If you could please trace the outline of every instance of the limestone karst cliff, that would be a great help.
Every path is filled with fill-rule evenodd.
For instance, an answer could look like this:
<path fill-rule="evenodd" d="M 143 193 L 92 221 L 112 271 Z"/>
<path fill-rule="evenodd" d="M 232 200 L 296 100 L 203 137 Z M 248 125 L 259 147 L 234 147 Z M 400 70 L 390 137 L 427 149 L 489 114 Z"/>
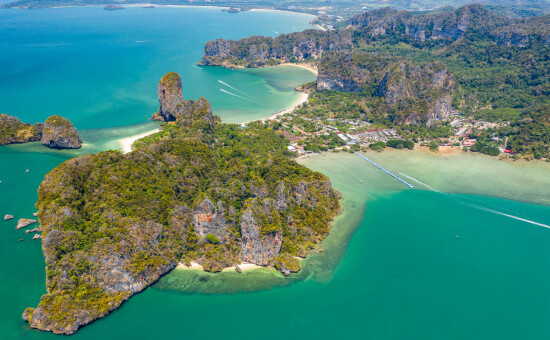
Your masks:
<path fill-rule="evenodd" d="M 350 32 L 344 30 L 340 31 L 326 32 L 315 30 L 306 30 L 306 31 L 280 35 L 275 38 L 258 36 L 242 39 L 237 41 L 220 39 L 207 42 L 204 48 L 204 54 L 199 64 L 228 67 L 258 67 L 278 64 L 284 62 L 311 60 L 319 59 L 326 51 L 350 51 L 353 46 Z"/>
<path fill-rule="evenodd" d="M 347 92 L 354 92 L 367 91 L 366 95 L 375 95 L 383 98 L 392 107 L 400 106 L 407 107 L 407 110 L 397 110 L 394 118 L 396 122 L 408 124 L 413 123 L 425 123 L 429 125 L 436 121 L 448 120 L 451 116 L 451 94 L 454 89 L 454 76 L 440 63 L 414 63 L 406 59 L 368 53 L 355 52 L 351 54 L 328 53 L 323 57 L 318 66 L 319 71 L 317 86 L 317 91 L 333 90 Z"/>
<path fill-rule="evenodd" d="M 181 77 L 175 72 L 169 72 L 163 76 L 159 82 L 157 92 L 160 105 L 158 112 L 153 115 L 152 119 L 166 122 L 170 122 L 174 121 L 180 125 L 189 127 L 195 124 L 204 124 L 211 127 L 215 121 L 212 108 L 208 100 L 202 96 L 198 101 L 190 100 L 186 100 L 183 98 Z"/>

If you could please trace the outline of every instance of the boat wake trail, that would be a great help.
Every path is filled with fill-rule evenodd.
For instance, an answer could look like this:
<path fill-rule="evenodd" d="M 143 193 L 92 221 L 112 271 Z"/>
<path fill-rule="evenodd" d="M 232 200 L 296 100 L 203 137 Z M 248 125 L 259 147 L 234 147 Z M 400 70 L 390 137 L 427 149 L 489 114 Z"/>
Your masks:
<path fill-rule="evenodd" d="M 246 96 L 248 95 L 244 92 L 224 82 L 220 80 L 218 80 L 218 82 L 238 92 Z"/>
<path fill-rule="evenodd" d="M 201 69 L 204 69 L 200 67 L 195 63 L 193 63 L 192 66 L 194 68 L 203 70 Z"/>
<path fill-rule="evenodd" d="M 432 191 L 442 194 L 444 194 L 443 193 L 437 190 L 431 186 L 416 179 L 401 172 L 400 173 L 401 175 L 410 179 L 415 182 L 420 184 Z"/>
<path fill-rule="evenodd" d="M 430 190 L 446 196 L 454 200 L 459 203 L 470 207 L 476 209 L 491 213 L 502 216 L 510 218 L 527 223 L 539 226 L 550 229 L 550 226 L 545 224 L 541 223 L 502 212 L 474 204 L 465 202 L 456 198 L 452 194 L 448 194 L 437 190 L 431 186 L 416 179 L 403 173 L 400 173 L 401 175 L 410 179 L 415 182 L 420 184 Z"/>
<path fill-rule="evenodd" d="M 550 229 L 550 226 L 542 223 L 537 222 L 523 218 L 498 211 L 480 206 L 460 201 L 458 202 L 462 204 L 476 209 L 484 211 L 503 216 L 518 220 L 524 222 Z"/>
<path fill-rule="evenodd" d="M 220 91 L 228 94 L 242 99 L 248 101 L 253 102 L 253 101 L 249 99 L 244 97 L 230 92 L 223 89 L 220 89 Z"/>

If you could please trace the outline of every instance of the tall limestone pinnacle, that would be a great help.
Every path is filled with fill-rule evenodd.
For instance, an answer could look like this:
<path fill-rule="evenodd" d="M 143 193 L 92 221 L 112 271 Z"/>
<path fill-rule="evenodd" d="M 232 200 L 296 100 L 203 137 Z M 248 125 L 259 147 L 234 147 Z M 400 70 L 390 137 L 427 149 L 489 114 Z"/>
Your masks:
<path fill-rule="evenodd" d="M 163 76 L 159 82 L 157 91 L 160 104 L 159 111 L 153 118 L 157 120 L 166 121 L 175 121 L 177 117 L 181 116 L 184 109 L 184 101 L 182 91 L 182 84 L 181 77 L 175 72 L 169 72 Z"/>
<path fill-rule="evenodd" d="M 183 99 L 182 86 L 182 81 L 180 76 L 175 72 L 169 72 L 162 77 L 159 83 L 157 91 L 160 105 L 159 111 L 153 115 L 152 119 L 167 122 L 175 122 L 179 125 L 188 127 L 204 123 L 209 126 L 213 125 L 215 121 L 212 108 L 208 100 L 202 97 L 197 101 Z"/>

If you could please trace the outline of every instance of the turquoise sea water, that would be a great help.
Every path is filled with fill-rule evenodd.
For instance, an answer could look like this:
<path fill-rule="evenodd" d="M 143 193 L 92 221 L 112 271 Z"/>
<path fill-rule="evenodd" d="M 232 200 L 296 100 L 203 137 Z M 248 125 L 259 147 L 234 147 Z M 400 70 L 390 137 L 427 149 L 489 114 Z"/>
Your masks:
<path fill-rule="evenodd" d="M 333 233 L 322 243 L 323 254 L 310 255 L 303 263 L 303 271 L 286 279 L 270 270 L 217 274 L 176 270 L 131 299 L 111 315 L 79 330 L 71 339 L 171 338 L 348 339 L 488 339 L 547 338 L 550 330 L 550 274 L 550 230 L 528 221 L 550 225 L 550 164 L 537 162 L 511 163 L 475 154 L 445 156 L 418 152 L 396 151 L 367 154 L 383 166 L 416 179 L 417 190 L 410 190 L 356 156 L 348 154 L 328 154 L 300 160 L 304 165 L 327 174 L 343 196 L 344 213 L 336 219 Z M 309 17 L 285 13 L 247 12 L 233 16 L 210 9 L 132 9 L 108 12 L 95 7 L 30 11 L 0 11 L 0 43 L 2 47 L 0 73 L 0 111 L 17 115 L 25 121 L 40 121 L 53 112 L 69 116 L 82 131 L 86 146 L 80 151 L 50 151 L 37 143 L 0 147 L 0 215 L 11 213 L 17 218 L 33 216 L 37 188 L 46 173 L 66 159 L 80 154 L 118 147 L 116 139 L 150 130 L 157 125 L 145 121 L 156 108 L 155 88 L 160 74 L 175 68 L 183 75 L 186 99 L 206 95 L 224 120 L 242 121 L 262 117 L 268 111 L 278 111 L 292 101 L 294 82 L 310 81 L 311 75 L 295 68 L 233 71 L 214 68 L 197 69 L 192 65 L 202 54 L 202 41 L 181 42 L 192 36 L 202 40 L 289 31 L 306 27 Z M 0 339 L 60 337 L 31 329 L 19 318 L 24 308 L 36 305 L 44 291 L 44 264 L 39 241 L 31 241 L 31 235 L 13 229 L 17 221 L 0 222 L 0 293 L 3 298 L 0 310 Z M 220 80 L 234 86 L 262 105 L 219 92 Z M 156 48 L 140 48 L 130 42 L 152 39 Z M 31 29 L 37 24 L 41 31 Z"/>

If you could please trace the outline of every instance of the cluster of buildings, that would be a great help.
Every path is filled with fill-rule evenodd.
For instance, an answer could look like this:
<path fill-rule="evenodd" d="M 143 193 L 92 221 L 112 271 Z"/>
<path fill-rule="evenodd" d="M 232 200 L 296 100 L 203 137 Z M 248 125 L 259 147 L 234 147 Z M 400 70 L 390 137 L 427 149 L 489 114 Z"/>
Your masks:
<path fill-rule="evenodd" d="M 498 128 L 509 124 L 509 122 L 496 123 L 477 120 L 461 119 L 455 119 L 450 123 L 451 127 L 455 128 L 456 132 L 450 139 L 450 143 L 460 143 L 461 146 L 466 147 L 470 147 L 476 143 L 477 137 L 481 133 L 478 131 L 485 130 L 491 128 Z M 506 149 L 506 144 L 507 140 L 505 140 L 504 145 L 499 147 L 501 152 L 507 152 L 511 153 L 511 151 Z M 494 142 L 499 142 L 499 137 L 493 134 L 493 138 L 492 138 Z"/>

